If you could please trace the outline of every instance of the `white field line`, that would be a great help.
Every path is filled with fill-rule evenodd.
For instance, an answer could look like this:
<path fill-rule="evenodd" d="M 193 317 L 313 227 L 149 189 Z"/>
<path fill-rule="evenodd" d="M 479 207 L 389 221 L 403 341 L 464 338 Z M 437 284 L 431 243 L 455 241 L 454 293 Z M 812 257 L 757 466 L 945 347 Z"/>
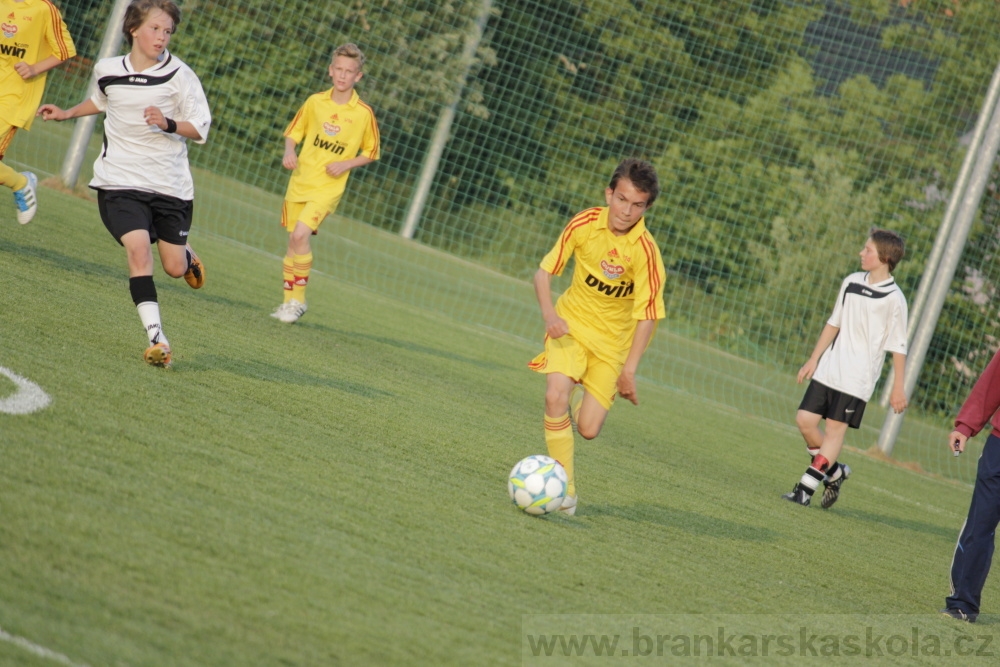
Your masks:
<path fill-rule="evenodd" d="M 90 667 L 84 663 L 79 663 L 75 662 L 65 655 L 56 652 L 34 643 L 22 637 L 9 634 L 0 627 L 0 641 L 4 641 L 19 647 L 37 656 L 54 661 L 69 667 Z"/>
<path fill-rule="evenodd" d="M 42 410 L 51 403 L 51 398 L 36 384 L 18 375 L 6 368 L 0 366 L 0 375 L 6 376 L 18 387 L 14 394 L 0 399 L 0 412 L 15 415 L 28 414 Z"/>
<path fill-rule="evenodd" d="M 875 486 L 868 487 L 872 490 L 890 497 L 895 500 L 915 506 L 959 521 L 963 520 L 963 516 L 956 513 L 940 507 L 912 499 L 882 488 Z"/>

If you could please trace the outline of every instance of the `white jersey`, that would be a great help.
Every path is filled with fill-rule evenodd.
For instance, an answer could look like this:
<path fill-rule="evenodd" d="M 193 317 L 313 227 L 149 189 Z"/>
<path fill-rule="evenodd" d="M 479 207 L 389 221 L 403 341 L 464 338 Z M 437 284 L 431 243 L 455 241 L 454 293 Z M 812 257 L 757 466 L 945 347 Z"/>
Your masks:
<path fill-rule="evenodd" d="M 206 142 L 211 122 L 210 110 L 198 76 L 178 58 L 165 51 L 160 62 L 141 72 L 133 71 L 128 55 L 102 59 L 93 67 L 97 90 L 90 99 L 105 114 L 103 149 L 94 164 L 94 175 L 89 186 L 98 189 L 133 189 L 167 195 L 188 201 L 194 200 L 194 188 L 187 157 L 187 139 L 175 133 L 166 133 L 144 121 L 144 109 L 154 105 L 167 117 L 177 122 L 186 121 L 194 126 L 201 138 L 196 143 Z"/>
<path fill-rule="evenodd" d="M 892 277 L 876 284 L 868 284 L 868 272 L 858 272 L 848 276 L 842 283 L 833 312 L 827 323 L 840 329 L 834 341 L 821 357 L 813 379 L 831 388 L 866 401 L 870 399 L 882 368 L 886 352 L 907 353 L 907 304 L 904 296 Z"/>

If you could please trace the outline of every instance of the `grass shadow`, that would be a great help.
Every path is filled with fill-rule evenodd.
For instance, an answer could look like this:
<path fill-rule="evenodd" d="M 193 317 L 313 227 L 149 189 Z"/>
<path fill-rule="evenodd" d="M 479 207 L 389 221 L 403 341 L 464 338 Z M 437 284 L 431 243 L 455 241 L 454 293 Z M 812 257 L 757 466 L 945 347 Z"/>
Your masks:
<path fill-rule="evenodd" d="M 510 367 L 461 355 L 449 350 L 442 350 L 433 348 L 407 341 L 403 341 L 391 338 L 361 333 L 354 331 L 347 331 L 312 322 L 300 323 L 296 325 L 303 328 L 314 329 L 339 336 L 343 338 L 362 339 L 407 351 L 420 353 L 448 360 L 457 361 L 483 369 L 492 371 L 509 370 Z"/>
<path fill-rule="evenodd" d="M 933 535 L 944 538 L 950 541 L 956 540 L 961 526 L 961 522 L 956 523 L 954 527 L 943 527 L 919 521 L 877 514 L 859 509 L 849 507 L 838 510 L 837 514 L 844 518 L 873 523 L 903 530 Z"/>
<path fill-rule="evenodd" d="M 9 253 L 28 258 L 47 264 L 59 271 L 89 276 L 94 276 L 127 280 L 127 269 L 123 266 L 111 266 L 88 261 L 80 257 L 66 255 L 46 247 L 27 245 L 0 240 L 0 254 Z"/>
<path fill-rule="evenodd" d="M 184 361 L 184 370 L 197 372 L 214 370 L 221 371 L 261 381 L 304 386 L 324 387 L 368 398 L 392 398 L 394 394 L 371 386 L 346 380 L 316 375 L 255 360 L 237 359 L 218 355 L 204 354 Z"/>
<path fill-rule="evenodd" d="M 630 506 L 618 506 L 607 504 L 591 504 L 581 505 L 577 513 L 581 516 L 606 516 L 678 529 L 696 535 L 744 541 L 765 542 L 777 541 L 779 534 L 772 530 L 684 510 L 642 503 Z"/>

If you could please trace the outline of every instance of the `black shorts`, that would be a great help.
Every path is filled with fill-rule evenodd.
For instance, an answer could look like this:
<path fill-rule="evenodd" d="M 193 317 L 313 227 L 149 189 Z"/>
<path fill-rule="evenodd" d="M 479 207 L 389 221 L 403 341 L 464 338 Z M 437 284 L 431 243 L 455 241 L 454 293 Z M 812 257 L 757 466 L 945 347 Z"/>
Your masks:
<path fill-rule="evenodd" d="M 850 428 L 859 429 L 866 405 L 865 401 L 861 399 L 830 388 L 812 379 L 798 409 L 820 415 L 826 419 L 847 423 Z"/>
<path fill-rule="evenodd" d="M 123 235 L 132 231 L 141 230 L 148 230 L 152 244 L 159 240 L 176 245 L 185 245 L 192 221 L 193 202 L 155 193 L 133 190 L 111 190 L 97 189 L 100 214 L 104 225 L 119 244 Z"/>

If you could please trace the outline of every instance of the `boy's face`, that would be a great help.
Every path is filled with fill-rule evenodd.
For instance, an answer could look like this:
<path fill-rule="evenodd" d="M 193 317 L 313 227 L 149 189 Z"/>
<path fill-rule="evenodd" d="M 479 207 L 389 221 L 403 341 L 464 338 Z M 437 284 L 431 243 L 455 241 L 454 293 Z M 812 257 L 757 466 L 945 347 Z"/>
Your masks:
<path fill-rule="evenodd" d="M 345 92 L 350 91 L 363 76 L 356 59 L 345 56 L 337 56 L 330 65 L 329 72 L 335 89 L 339 92 Z"/>
<path fill-rule="evenodd" d="M 637 223 L 647 209 L 649 194 L 638 190 L 627 178 L 620 178 L 614 189 L 606 188 L 605 192 L 606 202 L 609 208 L 609 227 L 616 236 L 624 235 Z"/>
<path fill-rule="evenodd" d="M 158 8 L 152 8 L 141 25 L 132 32 L 133 44 L 133 50 L 138 51 L 144 56 L 152 60 L 157 60 L 168 46 L 174 27 L 172 18 L 166 13 Z"/>
<path fill-rule="evenodd" d="M 859 254 L 861 259 L 861 269 L 868 272 L 874 271 L 886 264 L 880 260 L 878 251 L 873 240 L 869 237 Z"/>

